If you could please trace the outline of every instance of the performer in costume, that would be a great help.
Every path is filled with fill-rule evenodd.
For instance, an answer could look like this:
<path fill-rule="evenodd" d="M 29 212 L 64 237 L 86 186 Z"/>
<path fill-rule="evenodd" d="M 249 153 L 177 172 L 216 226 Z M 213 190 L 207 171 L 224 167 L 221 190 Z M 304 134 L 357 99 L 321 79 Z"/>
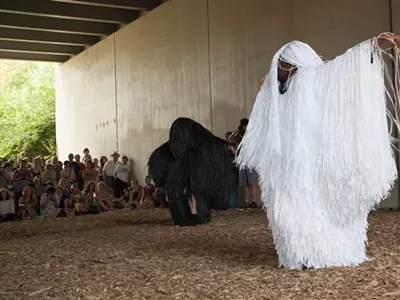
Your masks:
<path fill-rule="evenodd" d="M 163 144 L 152 153 L 148 161 L 149 173 L 156 185 L 165 187 L 173 221 L 177 225 L 186 226 L 209 223 L 211 219 L 211 209 L 226 209 L 228 198 L 235 185 L 235 167 L 228 149 L 228 142 L 215 136 L 200 124 L 188 118 L 179 118 L 173 122 L 170 131 L 169 141 Z"/>
<path fill-rule="evenodd" d="M 386 115 L 387 110 L 384 79 L 387 69 L 383 60 L 384 50 L 379 47 L 385 40 L 395 46 L 395 59 L 399 62 L 399 52 L 396 45 L 400 41 L 399 37 L 388 33 L 359 44 L 333 60 L 325 63 L 309 45 L 296 41 L 284 45 L 273 57 L 269 74 L 264 79 L 251 114 L 247 131 L 239 147 L 240 151 L 235 161 L 242 167 L 254 168 L 259 173 L 263 204 L 266 209 L 281 267 L 293 269 L 320 268 L 338 266 L 354 266 L 366 261 L 367 225 L 367 216 L 374 206 L 387 197 L 397 177 L 396 163 L 392 151 Z M 394 89 L 394 95 L 398 97 L 398 90 Z"/>

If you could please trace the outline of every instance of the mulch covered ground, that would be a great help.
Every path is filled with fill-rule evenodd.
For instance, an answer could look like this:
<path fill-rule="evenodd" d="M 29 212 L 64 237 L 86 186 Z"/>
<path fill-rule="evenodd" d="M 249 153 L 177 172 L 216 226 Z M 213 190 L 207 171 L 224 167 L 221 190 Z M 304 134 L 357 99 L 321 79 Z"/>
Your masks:
<path fill-rule="evenodd" d="M 212 224 L 193 228 L 180 228 L 172 225 L 168 210 L 157 209 L 152 211 L 112 212 L 99 215 L 52 220 L 37 220 L 0 224 L 0 299 L 206 299 L 383 299 L 400 299 L 400 212 L 378 212 L 370 217 L 370 255 L 375 259 L 356 268 L 343 268 L 324 270 L 290 271 L 277 268 L 277 259 L 264 212 L 258 211 L 234 211 L 214 213 Z"/>

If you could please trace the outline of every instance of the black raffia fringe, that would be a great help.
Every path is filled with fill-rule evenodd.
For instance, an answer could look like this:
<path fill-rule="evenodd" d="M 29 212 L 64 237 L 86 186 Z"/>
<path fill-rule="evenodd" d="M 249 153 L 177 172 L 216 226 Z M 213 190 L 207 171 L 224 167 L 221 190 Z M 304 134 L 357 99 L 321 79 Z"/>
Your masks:
<path fill-rule="evenodd" d="M 218 138 L 200 124 L 188 118 L 177 118 L 171 126 L 169 140 L 153 151 L 148 162 L 149 174 L 153 179 L 157 186 L 164 186 L 167 194 L 170 210 L 174 224 L 183 226 L 189 221 L 191 216 L 188 201 L 191 193 L 195 196 L 197 204 L 197 214 L 200 224 L 211 222 L 211 209 L 217 209 L 222 210 L 227 209 L 228 198 L 232 190 L 236 189 L 236 170 L 232 160 L 232 156 L 227 149 L 228 144 L 225 140 Z"/>

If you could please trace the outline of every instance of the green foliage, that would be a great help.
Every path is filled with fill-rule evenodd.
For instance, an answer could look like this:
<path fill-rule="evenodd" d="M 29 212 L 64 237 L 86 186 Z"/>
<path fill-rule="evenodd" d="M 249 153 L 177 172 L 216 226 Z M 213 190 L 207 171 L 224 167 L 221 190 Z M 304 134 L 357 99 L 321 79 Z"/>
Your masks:
<path fill-rule="evenodd" d="M 19 155 L 19 153 L 24 152 L 30 157 L 38 155 L 55 155 L 56 150 L 55 143 L 55 65 L 50 63 L 18 61 L 0 60 L 0 156 L 9 158 Z"/>

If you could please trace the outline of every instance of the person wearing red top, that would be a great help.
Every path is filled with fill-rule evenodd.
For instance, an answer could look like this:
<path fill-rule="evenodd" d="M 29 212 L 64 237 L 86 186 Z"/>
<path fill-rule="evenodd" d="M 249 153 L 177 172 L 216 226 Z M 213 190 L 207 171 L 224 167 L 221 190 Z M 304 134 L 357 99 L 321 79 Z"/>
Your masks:
<path fill-rule="evenodd" d="M 142 201 L 146 200 L 148 198 L 154 199 L 153 198 L 155 191 L 155 186 L 152 184 L 149 176 L 146 176 L 145 179 L 145 185 L 143 188 L 142 197 Z"/>

